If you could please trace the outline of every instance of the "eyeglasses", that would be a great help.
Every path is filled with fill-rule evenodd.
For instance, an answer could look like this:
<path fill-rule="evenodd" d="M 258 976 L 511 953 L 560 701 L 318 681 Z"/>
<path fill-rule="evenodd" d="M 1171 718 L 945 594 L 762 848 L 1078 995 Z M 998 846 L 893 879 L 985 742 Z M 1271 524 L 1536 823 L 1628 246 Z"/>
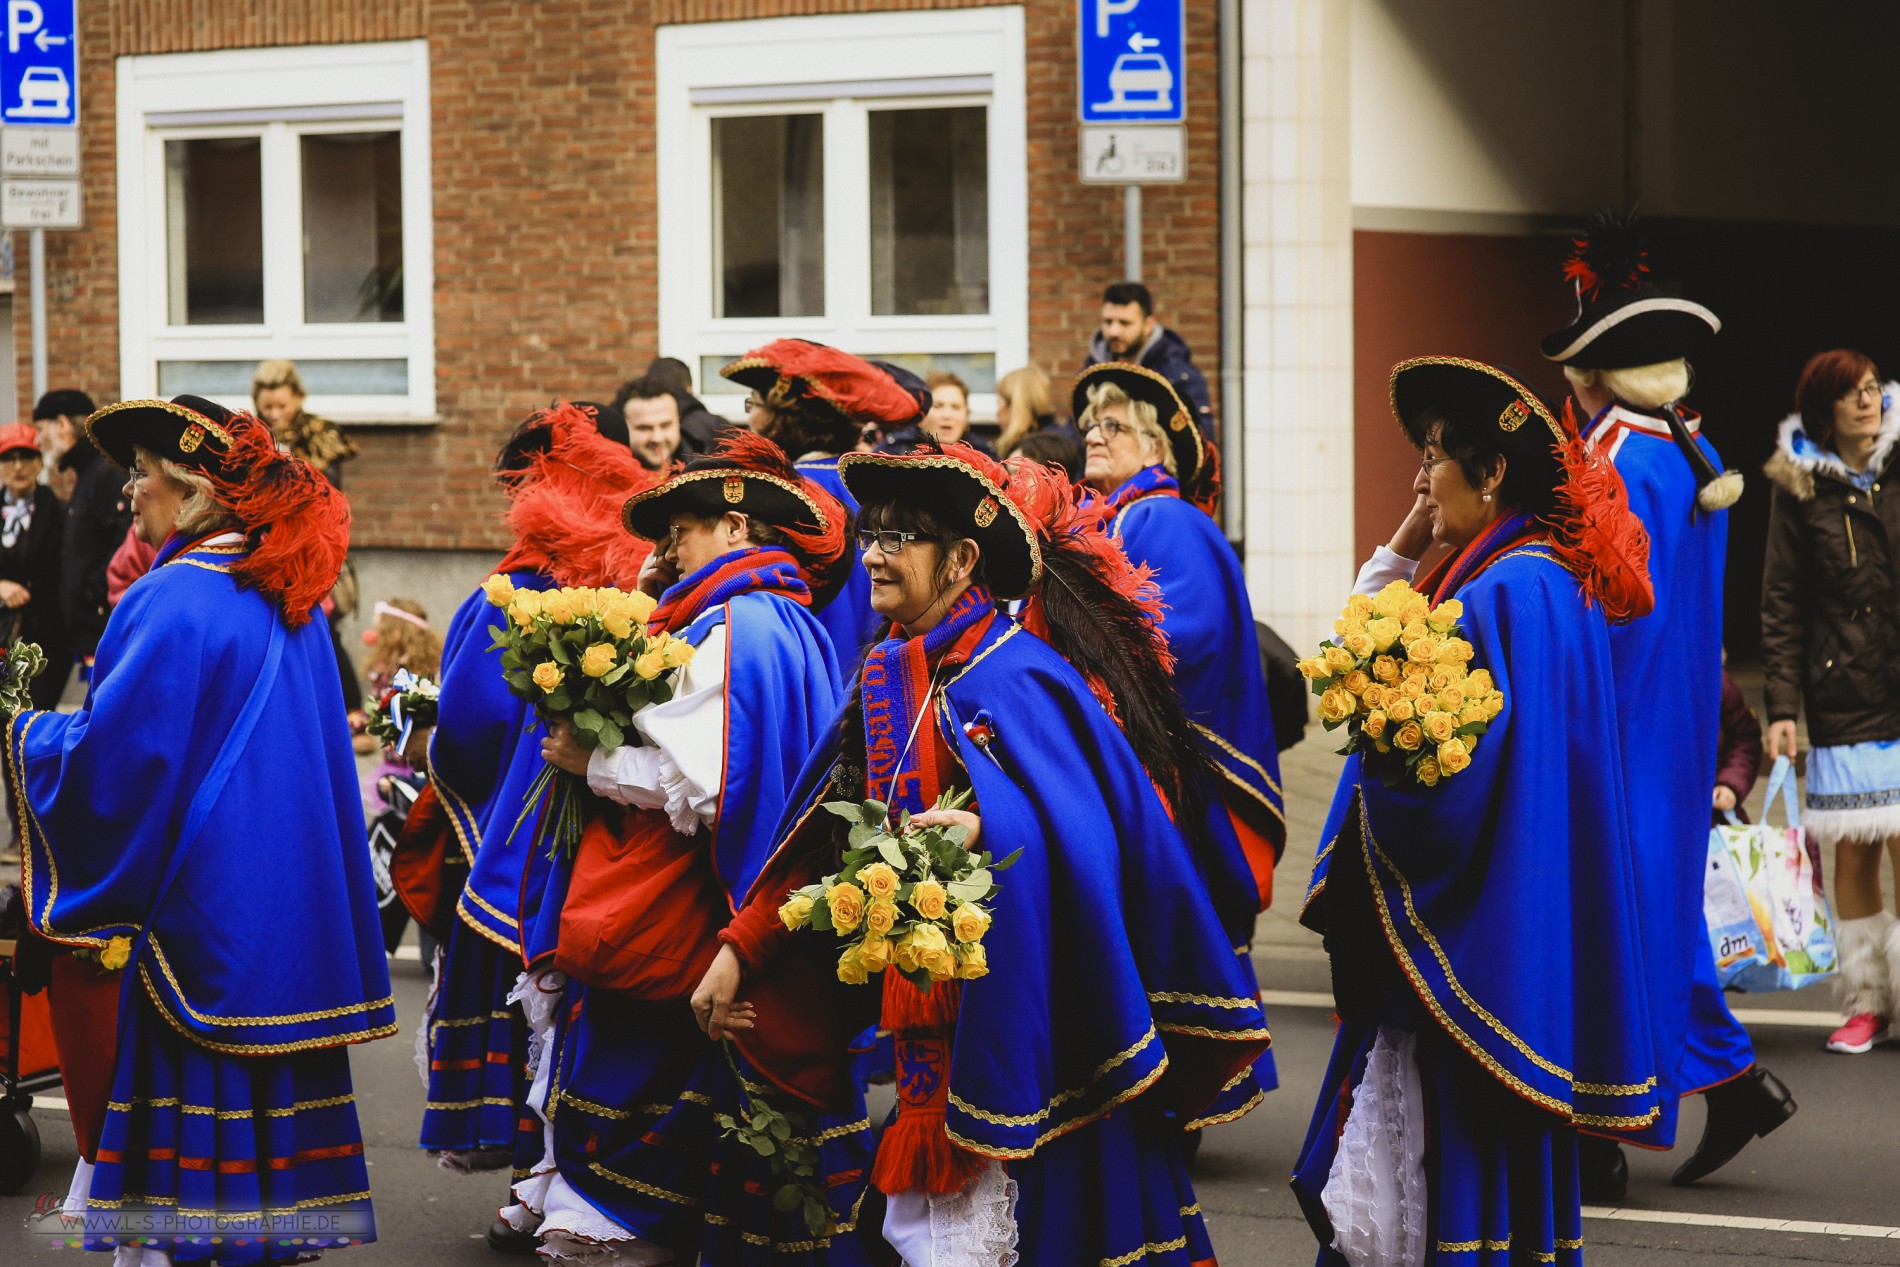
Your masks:
<path fill-rule="evenodd" d="M 919 538 L 919 533 L 890 530 L 861 530 L 856 531 L 857 546 L 860 552 L 868 552 L 874 543 L 883 554 L 894 555 L 901 552 L 905 543 Z"/>
<path fill-rule="evenodd" d="M 1099 431 L 1102 435 L 1106 443 L 1126 434 L 1134 434 L 1136 429 L 1131 425 L 1115 419 L 1106 419 L 1092 425 L 1082 433 L 1084 440 Z"/>
<path fill-rule="evenodd" d="M 767 408 L 766 403 L 754 393 L 748 393 L 743 403 L 743 411 L 749 413 Z"/>
<path fill-rule="evenodd" d="M 1881 394 L 1881 388 L 1878 383 L 1872 384 L 1862 384 L 1843 393 L 1840 399 L 1844 401 L 1851 398 L 1858 403 L 1880 400 Z"/>
<path fill-rule="evenodd" d="M 1419 465 L 1419 473 L 1429 479 L 1433 470 L 1437 465 L 1453 460 L 1450 456 L 1436 459 L 1428 458 L 1422 459 Z"/>

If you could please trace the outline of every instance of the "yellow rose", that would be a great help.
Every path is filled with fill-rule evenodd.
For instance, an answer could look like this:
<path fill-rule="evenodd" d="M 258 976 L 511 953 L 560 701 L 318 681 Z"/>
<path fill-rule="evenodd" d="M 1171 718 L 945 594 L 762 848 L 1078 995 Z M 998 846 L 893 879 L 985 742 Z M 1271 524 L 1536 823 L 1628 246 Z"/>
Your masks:
<path fill-rule="evenodd" d="M 991 916 L 979 906 L 968 902 L 959 906 L 952 916 L 951 923 L 952 931 L 959 942 L 966 944 L 979 943 L 991 925 Z"/>
<path fill-rule="evenodd" d="M 779 909 L 778 916 L 788 930 L 796 930 L 809 924 L 814 902 L 812 897 L 799 893 L 793 893 Z"/>
<path fill-rule="evenodd" d="M 1463 639 L 1451 638 L 1444 641 L 1439 647 L 1435 658 L 1438 663 L 1446 665 L 1465 665 L 1474 657 L 1475 650 L 1471 643 Z"/>
<path fill-rule="evenodd" d="M 1461 726 L 1486 721 L 1483 703 L 1479 701 L 1467 701 L 1458 713 L 1458 721 Z"/>
<path fill-rule="evenodd" d="M 1415 593 L 1406 582 L 1396 580 L 1387 584 L 1372 600 L 1373 610 L 1378 617 L 1396 617 Z"/>
<path fill-rule="evenodd" d="M 543 597 L 541 612 L 552 622 L 558 624 L 568 624 L 574 622 L 575 614 L 570 591 L 564 590 L 548 591 Z"/>
<path fill-rule="evenodd" d="M 1308 681 L 1330 676 L 1323 656 L 1316 656 L 1299 659 L 1296 666 L 1303 677 Z"/>
<path fill-rule="evenodd" d="M 1427 621 L 1430 611 L 1429 602 L 1421 595 L 1417 595 L 1408 601 L 1399 614 L 1399 619 L 1406 625 Z"/>
<path fill-rule="evenodd" d="M 1425 693 L 1427 684 L 1423 676 L 1408 676 L 1401 683 L 1398 689 L 1402 697 L 1409 700 L 1415 700 Z"/>
<path fill-rule="evenodd" d="M 1430 672 L 1431 666 L 1416 661 L 1406 660 L 1402 666 L 1402 676 L 1404 680 L 1418 680 L 1421 684 L 1421 689 Z"/>
<path fill-rule="evenodd" d="M 1439 663 L 1433 666 L 1426 679 L 1432 690 L 1440 692 L 1457 680 L 1456 668 Z"/>
<path fill-rule="evenodd" d="M 523 629 L 529 627 L 540 612 L 542 596 L 538 591 L 528 590 L 518 590 L 507 609 L 507 616 Z"/>
<path fill-rule="evenodd" d="M 1428 714 L 1434 711 L 1438 711 L 1438 701 L 1431 693 L 1421 695 L 1413 701 L 1414 716 L 1422 720 Z"/>
<path fill-rule="evenodd" d="M 1418 750 L 1423 742 L 1423 730 L 1415 719 L 1405 723 L 1394 736 L 1393 742 L 1403 750 L 1409 752 Z"/>
<path fill-rule="evenodd" d="M 1374 683 L 1366 687 L 1360 697 L 1362 705 L 1368 710 L 1383 708 L 1391 692 L 1386 687 Z"/>
<path fill-rule="evenodd" d="M 1371 677 L 1363 670 L 1356 669 L 1346 675 L 1340 684 L 1342 688 L 1356 696 L 1362 695 L 1371 684 Z"/>
<path fill-rule="evenodd" d="M 1394 617 L 1385 617 L 1368 622 L 1366 631 L 1373 641 L 1376 650 L 1382 652 L 1389 650 L 1401 637 L 1404 626 Z"/>
<path fill-rule="evenodd" d="M 1333 626 L 1335 634 L 1341 638 L 1342 644 L 1345 637 L 1353 634 L 1365 632 L 1366 622 L 1364 617 L 1356 616 L 1348 614 L 1335 619 Z"/>
<path fill-rule="evenodd" d="M 611 596 L 612 590 L 600 590 L 593 587 L 575 587 L 572 592 L 572 601 L 578 615 L 585 616 L 596 616 L 600 613 L 603 594 Z"/>
<path fill-rule="evenodd" d="M 121 970 L 128 964 L 131 939 L 123 935 L 110 938 L 106 946 L 101 949 L 100 962 L 102 968 L 109 971 Z"/>
<path fill-rule="evenodd" d="M 1434 756 L 1426 755 L 1413 768 L 1414 775 L 1419 782 L 1428 787 L 1436 786 L 1441 777 L 1441 772 L 1438 762 Z"/>
<path fill-rule="evenodd" d="M 1363 730 L 1366 735 L 1376 740 L 1384 736 L 1389 718 L 1384 710 L 1375 708 L 1367 714 L 1363 722 Z"/>
<path fill-rule="evenodd" d="M 1440 633 L 1449 633 L 1463 617 L 1463 606 L 1461 600 L 1449 599 L 1439 604 L 1428 616 L 1428 623 Z"/>
<path fill-rule="evenodd" d="M 933 981 L 953 979 L 958 966 L 955 953 L 951 950 L 943 929 L 935 924 L 923 924 L 915 927 L 906 934 L 916 966 L 927 972 Z"/>
<path fill-rule="evenodd" d="M 595 643 L 585 649 L 581 662 L 581 670 L 587 676 L 600 679 L 614 668 L 617 654 L 613 645 L 609 643 Z"/>
<path fill-rule="evenodd" d="M 1344 640 L 1344 646 L 1355 658 L 1363 660 L 1373 655 L 1377 649 L 1375 640 L 1367 631 L 1348 632 Z"/>
<path fill-rule="evenodd" d="M 867 936 L 881 939 L 887 937 L 894 927 L 898 916 L 898 908 L 893 900 L 877 900 L 870 904 L 865 920 Z"/>
<path fill-rule="evenodd" d="M 551 694 L 560 687 L 563 681 L 563 674 L 559 665 L 551 662 L 544 662 L 536 666 L 532 675 L 534 683 L 546 693 Z"/>
<path fill-rule="evenodd" d="M 1404 626 L 1399 641 L 1408 649 L 1420 639 L 1429 636 L 1430 632 L 1428 625 L 1423 620 Z"/>
<path fill-rule="evenodd" d="M 859 963 L 870 973 L 882 972 L 891 965 L 893 957 L 893 945 L 886 937 L 868 938 L 857 946 Z"/>
<path fill-rule="evenodd" d="M 1429 666 L 1436 661 L 1440 645 L 1435 637 L 1428 634 L 1407 644 L 1408 657 L 1411 661 Z"/>
<path fill-rule="evenodd" d="M 1357 657 L 1343 647 L 1334 645 L 1325 647 L 1323 652 L 1330 675 L 1337 675 L 1347 673 L 1356 666 Z"/>
<path fill-rule="evenodd" d="M 483 583 L 482 588 L 488 602 L 492 605 L 504 608 L 508 606 L 515 596 L 515 588 L 510 578 L 502 574 L 494 574 Z"/>
<path fill-rule="evenodd" d="M 691 661 L 697 648 L 684 640 L 668 636 L 664 641 L 662 647 L 665 663 L 669 668 L 683 666 Z"/>
<path fill-rule="evenodd" d="M 1438 745 L 1437 754 L 1438 765 L 1446 775 L 1455 775 L 1468 767 L 1471 762 L 1471 755 L 1462 739 L 1453 738 Z"/>
<path fill-rule="evenodd" d="M 1344 612 L 1350 616 L 1355 616 L 1362 619 L 1369 618 L 1373 613 L 1373 603 L 1370 596 L 1359 594 L 1354 594 L 1349 599 Z"/>
<path fill-rule="evenodd" d="M 604 631 L 610 636 L 617 639 L 628 639 L 633 633 L 633 619 L 623 600 L 600 612 L 600 622 Z"/>
<path fill-rule="evenodd" d="M 1452 713 L 1444 711 L 1432 711 L 1425 714 L 1422 724 L 1427 739 L 1436 744 L 1442 744 L 1451 739 L 1457 726 L 1457 720 Z"/>
<path fill-rule="evenodd" d="M 1416 715 L 1416 707 L 1412 700 L 1402 696 L 1387 703 L 1385 710 L 1393 722 L 1402 724 L 1414 719 Z"/>
<path fill-rule="evenodd" d="M 625 594 L 633 619 L 644 624 L 651 616 L 657 605 L 657 599 L 643 591 L 635 591 Z"/>
<path fill-rule="evenodd" d="M 1462 710 L 1465 702 L 1465 691 L 1458 683 L 1452 681 L 1437 690 L 1440 707 L 1449 712 L 1456 713 Z"/>
<path fill-rule="evenodd" d="M 1401 672 L 1399 661 L 1394 656 L 1381 654 L 1373 661 L 1372 672 L 1375 679 L 1381 683 L 1392 684 L 1400 680 Z"/>
<path fill-rule="evenodd" d="M 961 953 L 962 961 L 957 973 L 960 978 L 966 980 L 974 980 L 987 974 L 987 961 L 985 947 L 978 942 L 963 947 Z"/>
<path fill-rule="evenodd" d="M 1490 670 L 1478 669 L 1472 671 L 1463 683 L 1468 698 L 1479 699 L 1490 693 L 1495 688 Z"/>
<path fill-rule="evenodd" d="M 879 861 L 860 868 L 854 877 L 874 901 L 894 898 L 901 881 L 895 870 L 886 863 Z"/>
<path fill-rule="evenodd" d="M 634 663 L 634 672 L 643 679 L 650 681 L 658 677 L 666 669 L 664 651 L 657 646 L 635 658 Z"/>
<path fill-rule="evenodd" d="M 1460 740 L 1464 745 L 1469 755 L 1475 755 L 1481 736 L 1474 733 L 1469 735 L 1461 736 Z"/>
<path fill-rule="evenodd" d="M 1322 721 L 1338 722 L 1347 719 L 1356 711 L 1356 706 L 1351 695 L 1342 688 L 1335 687 L 1324 692 L 1316 709 Z"/>
<path fill-rule="evenodd" d="M 1495 718 L 1499 713 L 1504 705 L 1504 698 L 1502 694 L 1494 690 L 1487 695 L 1484 700 L 1485 719 L 1487 722 Z"/>
<path fill-rule="evenodd" d="M 825 895 L 834 928 L 841 935 L 855 931 L 864 917 L 866 906 L 864 894 L 856 885 L 848 882 L 840 882 L 827 889 Z"/>
<path fill-rule="evenodd" d="M 845 984 L 858 985 L 867 984 L 869 977 L 869 970 L 863 960 L 861 950 L 862 942 L 848 947 L 841 953 L 836 970 L 838 979 Z"/>
<path fill-rule="evenodd" d="M 912 906 L 921 917 L 930 920 L 941 920 L 947 912 L 947 891 L 936 880 L 926 879 L 917 883 L 913 888 L 910 900 Z"/>

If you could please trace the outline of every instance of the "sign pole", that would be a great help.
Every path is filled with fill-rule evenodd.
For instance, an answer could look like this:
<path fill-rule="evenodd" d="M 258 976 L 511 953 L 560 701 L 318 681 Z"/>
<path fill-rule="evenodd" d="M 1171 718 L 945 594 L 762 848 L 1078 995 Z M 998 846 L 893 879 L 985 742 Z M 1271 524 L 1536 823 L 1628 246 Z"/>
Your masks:
<path fill-rule="evenodd" d="M 33 397 L 35 404 L 48 391 L 48 351 L 45 229 L 33 227 L 30 231 L 30 306 Z"/>
<path fill-rule="evenodd" d="M 1138 184 L 1124 185 L 1124 280 L 1141 281 L 1143 265 L 1142 252 L 1142 187 Z"/>

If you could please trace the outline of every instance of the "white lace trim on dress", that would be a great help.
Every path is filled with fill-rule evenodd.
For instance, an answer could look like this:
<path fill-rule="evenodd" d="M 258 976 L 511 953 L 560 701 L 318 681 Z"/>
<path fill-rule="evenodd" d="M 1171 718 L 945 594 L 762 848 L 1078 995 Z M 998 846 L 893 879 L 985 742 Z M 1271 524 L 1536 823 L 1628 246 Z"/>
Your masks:
<path fill-rule="evenodd" d="M 1424 1101 L 1415 1058 L 1415 1035 L 1381 1027 L 1367 1059 L 1363 1079 L 1354 1089 L 1351 1105 L 1321 1199 L 1335 1232 L 1333 1247 L 1354 1267 L 1421 1267 L 1426 1258 L 1426 1185 L 1424 1171 Z"/>

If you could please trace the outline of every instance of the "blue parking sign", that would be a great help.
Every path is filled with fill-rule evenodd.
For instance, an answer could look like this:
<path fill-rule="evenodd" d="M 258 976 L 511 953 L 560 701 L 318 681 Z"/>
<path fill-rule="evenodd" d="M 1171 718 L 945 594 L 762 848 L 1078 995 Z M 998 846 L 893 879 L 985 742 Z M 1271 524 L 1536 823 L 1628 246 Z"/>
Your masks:
<path fill-rule="evenodd" d="M 1184 48 L 1185 0 L 1078 0 L 1078 47 L 1079 117 L 1083 123 L 1181 122 L 1185 117 L 1185 65 Z"/>
<path fill-rule="evenodd" d="M 0 123 L 40 126 L 76 126 L 78 122 L 78 91 L 75 0 L 0 0 L 5 9 L 4 39 L 0 41 Z"/>

